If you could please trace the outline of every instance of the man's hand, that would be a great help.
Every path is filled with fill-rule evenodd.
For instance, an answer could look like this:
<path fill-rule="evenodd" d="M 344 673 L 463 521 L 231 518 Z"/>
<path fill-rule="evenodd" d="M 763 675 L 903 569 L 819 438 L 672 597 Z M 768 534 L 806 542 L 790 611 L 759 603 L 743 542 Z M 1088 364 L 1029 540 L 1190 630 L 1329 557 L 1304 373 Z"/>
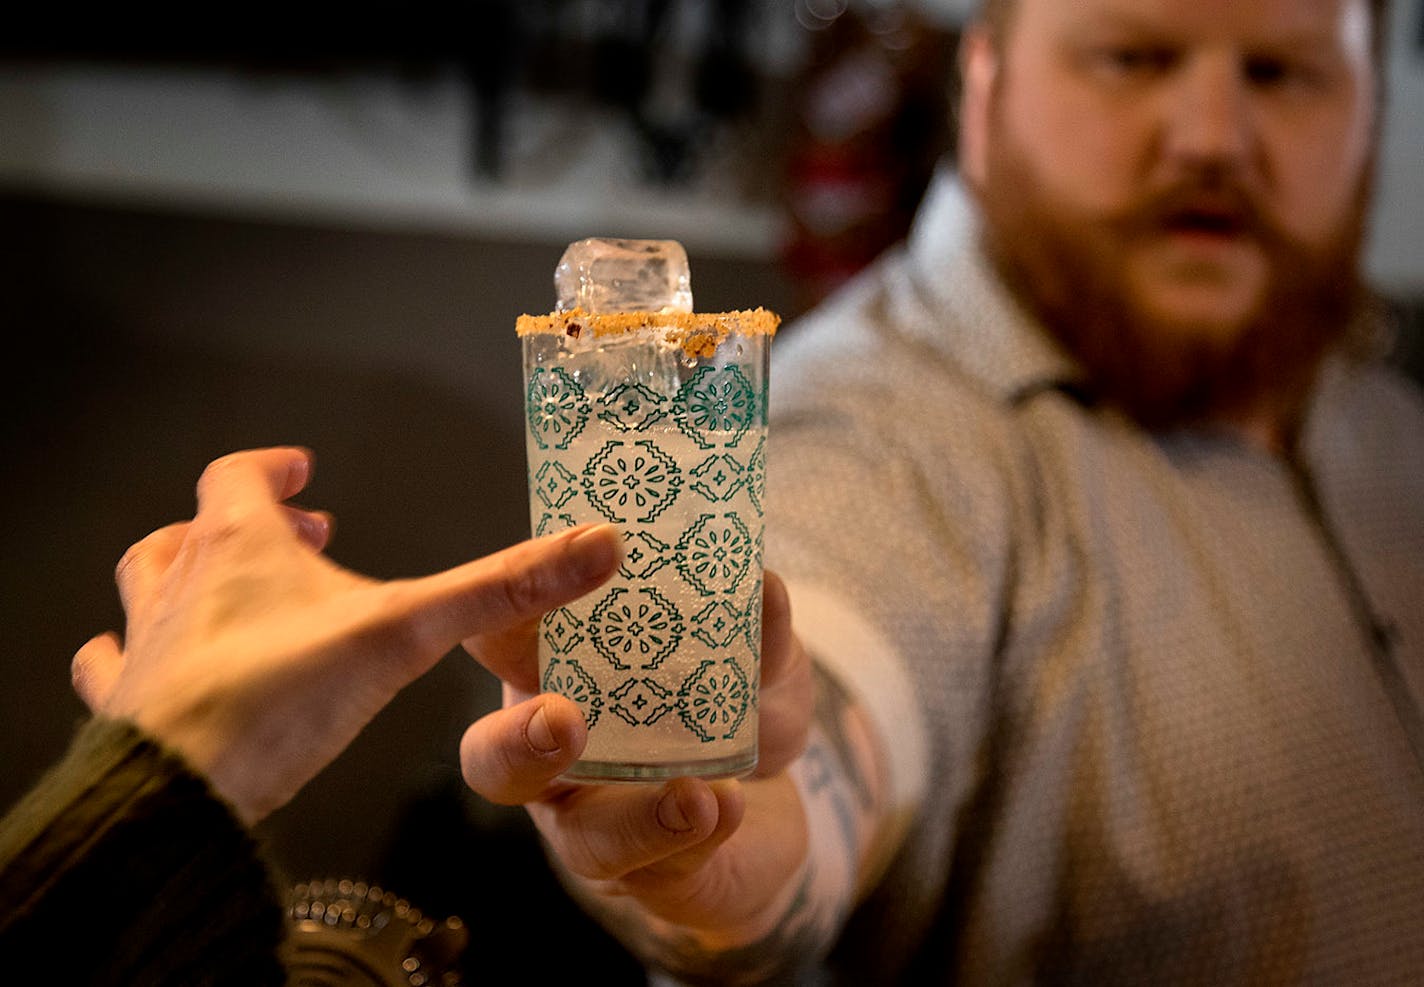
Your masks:
<path fill-rule="evenodd" d="M 760 758 L 755 776 L 745 782 L 678 779 L 659 785 L 566 785 L 556 780 L 585 747 L 586 730 L 577 706 L 559 694 L 536 694 L 535 624 L 466 640 L 466 648 L 505 682 L 505 708 L 479 720 L 465 733 L 461 753 L 465 778 L 474 790 L 496 803 L 524 804 L 579 896 L 650 960 L 667 962 L 666 949 L 693 947 L 713 953 L 753 943 L 783 918 L 809 850 L 806 811 L 788 769 L 805 747 L 814 707 L 811 665 L 791 630 L 790 610 L 784 586 L 774 574 L 766 573 L 759 732 Z M 671 937 L 661 935 L 664 925 L 676 929 Z"/>
<path fill-rule="evenodd" d="M 234 454 L 212 462 L 199 481 L 196 518 L 160 529 L 128 549 L 115 573 L 128 624 L 123 640 L 113 632 L 93 638 L 77 652 L 72 667 L 76 691 L 95 713 L 127 718 L 180 753 L 251 823 L 283 804 L 338 754 L 393 696 L 462 640 L 476 634 L 501 635 L 596 587 L 614 573 L 621 541 L 611 526 L 581 528 L 524 544 L 427 578 L 380 582 L 343 569 L 321 554 L 330 533 L 330 517 L 284 503 L 308 484 L 312 457 L 301 449 L 275 448 Z"/>

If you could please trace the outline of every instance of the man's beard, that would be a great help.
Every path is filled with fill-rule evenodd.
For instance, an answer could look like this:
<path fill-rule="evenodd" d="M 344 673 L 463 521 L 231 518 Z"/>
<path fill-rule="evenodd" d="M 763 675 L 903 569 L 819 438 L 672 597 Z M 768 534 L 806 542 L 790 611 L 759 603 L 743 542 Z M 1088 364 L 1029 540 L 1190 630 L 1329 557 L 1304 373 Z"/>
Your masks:
<path fill-rule="evenodd" d="M 1118 214 L 1089 222 L 1071 216 L 1044 195 L 1028 164 L 1000 124 L 990 142 L 988 179 L 976 190 L 984 216 L 984 244 L 991 261 L 1022 304 L 1082 364 L 1093 398 L 1118 407 L 1149 428 L 1244 420 L 1266 415 L 1273 424 L 1293 430 L 1323 355 L 1359 322 L 1368 297 L 1358 271 L 1359 253 L 1370 190 L 1368 177 L 1362 177 L 1353 205 L 1326 244 L 1306 247 L 1278 229 L 1237 181 L 1217 167 L 1185 175 L 1174 186 L 1146 195 Z M 1232 227 L 1259 243 L 1267 261 L 1267 279 L 1259 301 L 1235 332 L 1168 321 L 1137 302 L 1127 282 L 1126 248 L 1135 238 L 1164 233 L 1171 224 L 1190 221 L 1183 211 L 1204 195 L 1228 204 Z"/>

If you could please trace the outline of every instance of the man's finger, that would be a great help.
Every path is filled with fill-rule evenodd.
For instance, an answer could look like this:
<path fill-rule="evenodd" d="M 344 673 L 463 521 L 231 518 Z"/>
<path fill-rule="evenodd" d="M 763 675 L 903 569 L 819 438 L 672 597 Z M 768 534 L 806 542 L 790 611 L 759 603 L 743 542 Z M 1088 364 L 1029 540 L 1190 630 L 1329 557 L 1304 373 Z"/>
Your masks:
<path fill-rule="evenodd" d="M 104 707 L 124 666 L 124 659 L 117 635 L 113 632 L 107 632 L 91 639 L 78 649 L 71 663 L 71 676 L 74 689 L 79 697 L 92 712 L 97 712 Z"/>
<path fill-rule="evenodd" d="M 783 582 L 774 573 L 766 571 L 764 587 L 762 648 L 762 667 L 759 702 L 759 760 L 754 776 L 764 778 L 777 774 L 799 756 L 805 745 L 811 721 L 815 692 L 810 660 L 792 630 L 790 599 Z"/>
<path fill-rule="evenodd" d="M 774 686 L 783 675 L 796 672 L 791 644 L 793 640 L 790 601 L 784 582 L 774 571 L 765 570 L 763 583 L 762 632 L 761 636 L 762 656 L 761 682 L 763 686 Z"/>
<path fill-rule="evenodd" d="M 747 784 L 724 781 L 713 783 L 712 790 L 718 796 L 720 816 L 716 830 L 706 839 L 688 849 L 624 876 L 618 883 L 618 890 L 635 895 L 651 913 L 693 927 L 704 923 L 757 922 L 765 901 L 755 889 L 780 886 L 791 893 L 798 885 L 794 877 L 805 861 L 809 835 L 803 812 L 791 811 L 799 799 L 794 782 L 786 776 Z"/>
<path fill-rule="evenodd" d="M 574 704 L 560 695 L 538 696 L 514 706 L 491 713 L 477 721 L 466 732 L 459 747 L 463 777 L 473 790 L 491 802 L 508 805 L 524 804 L 546 795 L 557 778 L 577 757 L 586 743 L 587 731 L 583 718 Z"/>
<path fill-rule="evenodd" d="M 588 786 L 571 791 L 565 798 L 529 805 L 529 812 L 560 861 L 575 875 L 594 880 L 616 879 L 687 850 L 711 836 L 718 829 L 719 805 L 717 795 L 705 781 L 680 777 L 662 785 L 613 786 Z"/>
<path fill-rule="evenodd" d="M 709 782 L 709 786 L 717 802 L 717 822 L 712 832 L 701 841 L 688 848 L 669 855 L 622 878 L 625 888 L 636 891 L 651 900 L 658 890 L 669 890 L 664 885 L 691 875 L 705 867 L 720 847 L 735 835 L 745 816 L 747 802 L 745 785 L 731 778 Z"/>

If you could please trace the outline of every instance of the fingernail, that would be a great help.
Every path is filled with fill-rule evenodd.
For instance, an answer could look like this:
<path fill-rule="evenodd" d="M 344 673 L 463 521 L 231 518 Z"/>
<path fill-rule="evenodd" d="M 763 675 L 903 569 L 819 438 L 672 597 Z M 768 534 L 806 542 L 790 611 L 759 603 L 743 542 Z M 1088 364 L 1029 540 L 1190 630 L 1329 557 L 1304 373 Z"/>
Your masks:
<path fill-rule="evenodd" d="M 320 512 L 310 512 L 301 516 L 299 520 L 301 537 L 308 543 L 323 548 L 330 540 L 334 527 L 332 517 Z"/>
<path fill-rule="evenodd" d="M 664 828 L 675 833 L 689 832 L 693 828 L 688 819 L 675 791 L 669 791 L 662 797 L 657 806 L 656 813 L 659 824 Z"/>
<path fill-rule="evenodd" d="M 532 749 L 539 753 L 545 754 L 557 752 L 560 746 L 548 724 L 545 707 L 540 706 L 528 722 L 525 732 L 526 741 Z"/>
<path fill-rule="evenodd" d="M 588 579 L 606 576 L 618 564 L 621 546 L 619 538 L 609 536 L 614 530 L 612 525 L 602 524 L 576 534 L 569 544 L 574 554 L 573 563 L 580 576 Z"/>
<path fill-rule="evenodd" d="M 297 451 L 301 453 L 300 457 L 292 462 L 289 468 L 289 476 L 288 481 L 289 487 L 299 490 L 305 487 L 310 480 L 313 469 L 313 459 L 309 450 L 299 447 Z"/>

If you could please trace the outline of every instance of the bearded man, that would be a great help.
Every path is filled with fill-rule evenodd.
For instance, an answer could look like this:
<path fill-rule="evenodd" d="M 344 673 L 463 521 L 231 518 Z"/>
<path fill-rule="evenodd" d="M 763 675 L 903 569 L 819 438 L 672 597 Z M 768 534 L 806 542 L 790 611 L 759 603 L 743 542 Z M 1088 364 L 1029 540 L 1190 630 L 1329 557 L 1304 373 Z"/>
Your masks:
<path fill-rule="evenodd" d="M 1415 388 L 1368 356 L 1376 333 L 1358 261 L 1378 140 L 1384 3 L 1362 0 L 991 0 L 964 38 L 959 168 L 932 188 L 910 239 L 780 341 L 773 385 L 766 562 L 784 577 L 796 633 L 773 621 L 764 636 L 763 764 L 756 779 L 712 785 L 685 780 L 642 791 L 552 788 L 512 742 L 498 761 L 471 742 L 465 772 L 478 791 L 529 805 L 572 889 L 654 967 L 691 982 L 750 983 L 813 967 L 809 983 L 1400 983 L 1424 972 L 1424 410 Z M 806 654 L 815 670 L 815 723 L 800 682 Z M 781 583 L 769 578 L 768 613 L 783 614 Z"/>

